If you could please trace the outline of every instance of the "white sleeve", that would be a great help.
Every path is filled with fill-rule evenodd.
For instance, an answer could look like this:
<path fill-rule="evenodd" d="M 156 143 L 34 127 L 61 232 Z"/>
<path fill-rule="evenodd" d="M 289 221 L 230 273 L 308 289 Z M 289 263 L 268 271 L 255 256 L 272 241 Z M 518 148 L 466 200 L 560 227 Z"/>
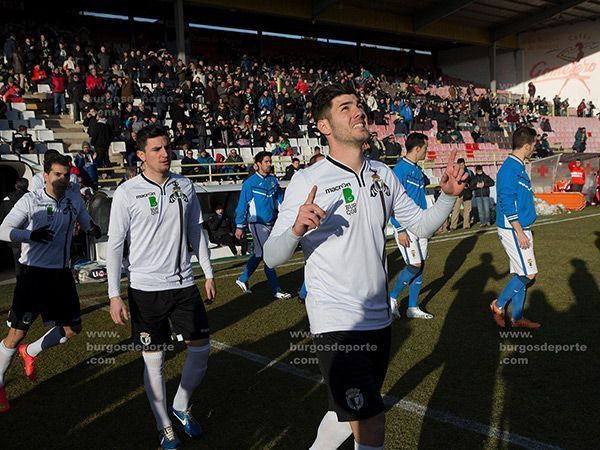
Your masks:
<path fill-rule="evenodd" d="M 125 189 L 117 188 L 113 197 L 111 208 L 108 235 L 106 263 L 107 264 L 108 294 L 109 298 L 120 296 L 120 285 L 124 243 L 130 228 L 130 223 L 131 219 Z"/>
<path fill-rule="evenodd" d="M 404 188 L 395 175 L 391 181 L 394 198 L 393 205 L 393 211 L 395 219 L 417 236 L 421 238 L 429 238 L 435 233 L 444 222 L 451 212 L 457 197 L 449 196 L 442 192 L 435 204 L 430 208 L 423 210 L 409 197 Z"/>
<path fill-rule="evenodd" d="M 301 238 L 293 233 L 292 227 L 296 220 L 300 207 L 305 203 L 312 186 L 303 171 L 299 171 L 292 178 L 286 189 L 284 199 L 279 209 L 279 214 L 272 231 L 264 246 L 263 253 L 263 257 L 265 264 L 269 267 L 274 268 L 286 262 L 293 254 Z"/>
<path fill-rule="evenodd" d="M 191 187 L 189 196 L 190 208 L 187 223 L 187 233 L 189 242 L 193 250 L 197 257 L 206 279 L 214 278 L 210 257 L 210 252 L 208 246 L 208 237 L 206 232 L 202 226 L 203 221 L 202 212 L 193 184 L 189 183 Z"/>
<path fill-rule="evenodd" d="M 17 202 L 5 218 L 0 227 L 0 241 L 13 242 L 21 242 L 30 240 L 31 230 L 24 229 L 30 221 L 30 195 L 26 194 L 20 199 Z"/>
<path fill-rule="evenodd" d="M 33 192 L 33 191 L 45 188 L 45 184 L 43 176 L 43 172 L 42 172 L 33 176 L 32 181 L 31 179 L 31 184 L 29 187 L 29 191 Z"/>

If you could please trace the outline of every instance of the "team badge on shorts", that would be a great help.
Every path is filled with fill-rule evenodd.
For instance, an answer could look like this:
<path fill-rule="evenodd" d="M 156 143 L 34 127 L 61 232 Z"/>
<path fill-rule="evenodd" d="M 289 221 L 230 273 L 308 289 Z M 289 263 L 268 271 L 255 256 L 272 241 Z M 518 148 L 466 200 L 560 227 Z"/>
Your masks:
<path fill-rule="evenodd" d="M 359 389 L 355 388 L 350 388 L 345 392 L 346 398 L 347 403 L 350 408 L 357 411 L 361 409 L 364 404 L 364 399 L 362 394 Z"/>
<path fill-rule="evenodd" d="M 28 312 L 27 312 L 23 314 L 22 319 L 22 323 L 25 325 L 30 325 L 32 321 L 33 316 L 32 313 Z"/>
<path fill-rule="evenodd" d="M 530 268 L 533 267 L 533 261 L 530 257 L 528 260 L 528 264 Z"/>
<path fill-rule="evenodd" d="M 144 345 L 148 346 L 151 342 L 151 338 L 149 334 L 145 332 L 141 332 L 140 335 L 140 342 Z"/>

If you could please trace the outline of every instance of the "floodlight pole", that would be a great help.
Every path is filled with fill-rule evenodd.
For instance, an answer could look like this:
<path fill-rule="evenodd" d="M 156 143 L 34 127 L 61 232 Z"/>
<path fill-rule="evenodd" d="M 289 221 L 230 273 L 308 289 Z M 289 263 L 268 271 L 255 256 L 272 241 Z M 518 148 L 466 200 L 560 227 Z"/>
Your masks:
<path fill-rule="evenodd" d="M 187 64 L 187 55 L 185 47 L 185 24 L 184 19 L 183 0 L 174 0 L 174 20 L 176 37 L 177 57 Z"/>
<path fill-rule="evenodd" d="M 489 58 L 490 66 L 489 64 L 490 78 L 490 88 L 493 93 L 495 93 L 497 88 L 497 73 L 496 66 L 497 44 L 495 40 L 490 47 Z"/>

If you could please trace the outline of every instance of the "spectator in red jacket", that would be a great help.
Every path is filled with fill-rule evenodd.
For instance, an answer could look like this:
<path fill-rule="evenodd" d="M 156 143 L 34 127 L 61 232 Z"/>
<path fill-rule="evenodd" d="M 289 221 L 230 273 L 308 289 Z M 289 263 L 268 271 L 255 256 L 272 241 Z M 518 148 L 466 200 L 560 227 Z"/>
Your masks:
<path fill-rule="evenodd" d="M 63 73 L 61 68 L 56 68 L 53 72 L 51 80 L 51 87 L 53 95 L 54 103 L 54 114 L 67 114 L 65 93 L 66 89 L 66 78 Z"/>
<path fill-rule="evenodd" d="M 585 172 L 580 159 L 575 160 L 570 162 L 568 166 L 571 174 L 571 181 L 570 192 L 582 192 L 583 187 L 585 184 Z"/>
<path fill-rule="evenodd" d="M 105 84 L 103 78 L 97 74 L 96 69 L 92 68 L 86 77 L 85 81 L 87 92 L 93 97 L 98 97 L 105 93 Z"/>

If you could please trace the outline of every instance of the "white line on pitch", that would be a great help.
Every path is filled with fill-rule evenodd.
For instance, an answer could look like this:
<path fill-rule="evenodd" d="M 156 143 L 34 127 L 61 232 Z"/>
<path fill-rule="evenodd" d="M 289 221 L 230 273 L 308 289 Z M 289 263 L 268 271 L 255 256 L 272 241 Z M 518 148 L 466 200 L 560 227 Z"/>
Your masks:
<path fill-rule="evenodd" d="M 558 446 L 545 443 L 514 433 L 503 431 L 499 429 L 471 419 L 461 417 L 448 412 L 429 408 L 420 404 L 389 395 L 384 395 L 383 399 L 386 406 L 400 409 L 435 421 L 444 423 L 491 438 L 503 441 L 522 448 L 533 450 L 560 450 Z M 211 339 L 211 344 L 214 348 L 265 366 L 267 368 L 272 368 L 285 373 L 317 383 L 323 384 L 323 379 L 319 374 L 295 367 L 289 364 L 274 360 L 267 357 Z"/>

